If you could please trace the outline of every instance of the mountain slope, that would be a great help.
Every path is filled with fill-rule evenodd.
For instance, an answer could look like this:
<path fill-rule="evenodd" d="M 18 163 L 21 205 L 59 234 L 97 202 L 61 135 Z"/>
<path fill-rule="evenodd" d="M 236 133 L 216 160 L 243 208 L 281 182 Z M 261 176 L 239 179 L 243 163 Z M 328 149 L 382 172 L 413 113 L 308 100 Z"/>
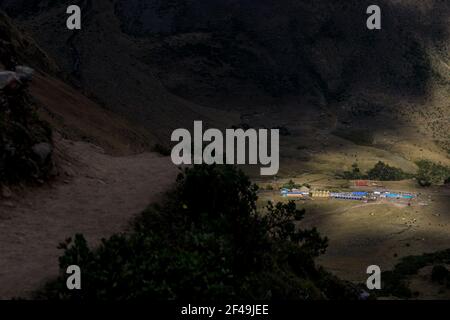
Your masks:
<path fill-rule="evenodd" d="M 65 24 L 66 16 L 65 12 L 66 6 L 58 5 L 38 14 L 26 17 L 24 25 L 30 30 L 37 28 L 41 31 L 34 35 L 56 59 L 67 75 L 70 75 L 73 82 L 81 87 L 87 95 L 93 95 L 104 105 L 112 110 L 144 125 L 160 138 L 164 137 L 164 143 L 170 135 L 169 129 L 191 126 L 194 120 L 201 119 L 221 127 L 232 123 L 233 115 L 222 112 L 211 110 L 212 116 L 208 116 L 209 110 L 184 100 L 167 92 L 153 73 L 152 69 L 137 59 L 140 48 L 139 42 L 121 32 L 119 21 L 114 14 L 113 4 L 109 1 L 83 1 L 84 18 L 83 23 L 83 29 L 77 33 L 66 29 Z"/>
<path fill-rule="evenodd" d="M 31 66 L 36 70 L 33 80 L 30 85 L 30 103 L 37 106 L 37 111 L 43 119 L 50 123 L 55 131 L 68 138 L 93 142 L 112 153 L 125 154 L 149 149 L 156 140 L 149 132 L 135 124 L 129 122 L 106 110 L 95 102 L 88 98 L 75 88 L 66 84 L 60 79 L 61 70 L 56 63 L 46 52 L 42 50 L 30 36 L 16 28 L 9 18 L 0 12 L 0 40 L 2 44 L 0 51 L 0 69 L 14 69 L 17 64 L 23 64 Z"/>
<path fill-rule="evenodd" d="M 123 230 L 134 216 L 142 211 L 153 201 L 158 201 L 160 196 L 174 181 L 178 172 L 169 159 L 154 153 L 137 153 L 147 149 L 157 140 L 147 131 L 106 110 L 57 77 L 59 73 L 57 65 L 34 42 L 31 38 L 17 29 L 6 16 L 0 14 L 0 70 L 14 68 L 16 64 L 27 64 L 37 69 L 28 87 L 8 88 L 0 92 L 0 299 L 26 298 L 48 278 L 57 276 L 58 244 L 72 234 L 82 232 L 95 242 Z M 30 172 L 40 183 L 39 187 L 26 185 L 22 182 L 28 178 L 28 164 L 37 166 L 35 147 L 36 143 L 47 161 L 36 170 Z M 58 170 L 47 169 L 49 155 L 43 145 L 52 151 L 52 162 Z M 39 119 L 45 118 L 51 125 L 53 136 L 48 125 Z M 46 184 L 43 179 L 49 175 L 53 178 Z M 5 172 L 11 177 L 22 179 L 4 179 Z"/>
<path fill-rule="evenodd" d="M 366 27 L 366 9 L 372 2 L 354 0 L 342 2 L 328 0 L 310 1 L 259 1 L 215 0 L 204 2 L 185 0 L 162 1 L 152 0 L 78 1 L 83 9 L 83 29 L 75 33 L 65 29 L 65 5 L 43 0 L 21 12 L 19 3 L 4 1 L 0 2 L 28 30 L 40 30 L 34 34 L 41 45 L 54 56 L 64 73 L 87 93 L 112 110 L 140 123 L 167 145 L 172 129 L 179 127 L 192 128 L 192 120 L 201 120 L 221 128 L 244 122 L 255 127 L 286 126 L 294 137 L 284 137 L 283 161 L 295 164 L 310 158 L 312 169 L 316 163 L 323 163 L 320 170 L 335 171 L 355 162 L 354 154 L 361 154 L 360 160 L 369 166 L 381 158 L 395 165 L 415 170 L 414 160 L 425 158 L 449 164 L 450 139 L 448 135 L 450 108 L 448 101 L 450 89 L 449 65 L 450 5 L 447 1 L 383 0 L 378 3 L 382 10 L 382 31 L 369 31 Z M 368 145 L 360 146 L 355 136 L 367 136 Z M 300 144 L 307 148 L 302 151 L 295 150 Z"/>

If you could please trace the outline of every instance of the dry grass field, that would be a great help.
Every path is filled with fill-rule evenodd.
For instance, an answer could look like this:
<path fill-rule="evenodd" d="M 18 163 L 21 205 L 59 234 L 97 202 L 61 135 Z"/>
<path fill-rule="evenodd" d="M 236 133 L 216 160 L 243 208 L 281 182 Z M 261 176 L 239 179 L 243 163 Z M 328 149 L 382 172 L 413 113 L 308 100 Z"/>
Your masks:
<path fill-rule="evenodd" d="M 318 262 L 337 275 L 345 279 L 356 282 L 363 282 L 367 279 L 366 268 L 370 265 L 379 265 L 382 271 L 391 270 L 401 257 L 426 253 L 447 249 L 450 245 L 450 214 L 449 210 L 450 196 L 450 189 L 446 187 L 426 189 L 417 187 L 415 182 L 411 181 L 391 182 L 384 183 L 384 187 L 391 190 L 407 191 L 419 194 L 418 198 L 411 202 L 411 207 L 406 203 L 401 203 L 393 201 L 366 203 L 359 201 L 335 200 L 296 200 L 297 207 L 306 209 L 306 217 L 301 223 L 302 227 L 317 227 L 320 232 L 329 238 L 329 246 L 325 255 L 319 258 Z M 307 183 L 316 188 L 338 188 L 349 184 L 348 182 L 319 174 L 305 174 L 293 179 L 297 184 Z M 421 283 L 427 281 L 427 270 L 421 270 L 418 275 L 411 278 L 411 288 L 421 288 L 421 298 L 438 297 L 445 298 L 445 293 L 432 293 L 437 290 L 431 283 L 423 287 Z M 268 201 L 288 201 L 279 195 L 278 187 L 289 179 L 282 179 L 273 185 L 274 191 L 260 191 L 260 201 L 261 205 Z M 268 184 L 261 183 L 261 188 Z"/>

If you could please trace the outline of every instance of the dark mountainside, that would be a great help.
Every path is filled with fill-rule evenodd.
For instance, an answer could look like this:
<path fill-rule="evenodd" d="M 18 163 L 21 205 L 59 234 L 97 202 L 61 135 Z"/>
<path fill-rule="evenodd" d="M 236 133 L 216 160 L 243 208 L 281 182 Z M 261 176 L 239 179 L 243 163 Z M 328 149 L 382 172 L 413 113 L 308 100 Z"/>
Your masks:
<path fill-rule="evenodd" d="M 181 126 L 189 128 L 195 118 L 220 127 L 241 121 L 256 126 L 291 125 L 292 112 L 313 114 L 329 122 L 324 125 L 331 130 L 345 128 L 357 130 L 370 128 L 374 132 L 406 126 L 417 126 L 422 136 L 429 135 L 437 145 L 431 152 L 440 152 L 449 149 L 446 120 L 435 120 L 449 114 L 448 104 L 440 96 L 449 91 L 448 64 L 449 59 L 448 24 L 450 5 L 447 1 L 381 1 L 383 30 L 369 32 L 365 26 L 368 1 L 232 1 L 217 0 L 205 2 L 183 0 L 163 1 L 124 0 L 112 1 L 78 1 L 83 9 L 83 30 L 76 33 L 64 29 L 66 4 L 55 5 L 53 1 L 41 0 L 24 6 L 20 1 L 0 1 L 0 5 L 22 25 L 35 33 L 35 37 L 57 60 L 72 81 L 109 108 L 143 124 L 159 136 L 162 143 L 167 144 L 171 129 Z M 273 123 L 270 114 L 281 112 L 278 124 Z M 115 85 L 104 85 L 114 78 Z"/>
<path fill-rule="evenodd" d="M 121 19 L 123 30 L 132 36 L 151 37 L 156 34 L 162 37 L 162 44 L 155 47 L 156 53 L 147 60 L 163 57 L 163 61 L 156 64 L 166 66 L 164 81 L 173 90 L 180 90 L 188 96 L 206 91 L 204 96 L 223 91 L 234 95 L 243 94 L 242 86 L 252 85 L 274 96 L 314 94 L 332 102 L 359 88 L 367 89 L 371 88 L 392 94 L 399 93 L 416 96 L 425 94 L 431 66 L 426 52 L 427 46 L 432 45 L 446 53 L 447 30 L 445 25 L 450 5 L 444 1 L 438 2 L 427 13 L 433 20 L 425 28 L 417 25 L 424 18 L 417 9 L 386 1 L 378 4 L 384 9 L 383 22 L 384 32 L 367 32 L 364 15 L 370 1 L 285 1 L 209 1 L 205 4 L 193 1 L 118 1 L 115 12 Z M 193 86 L 181 88 L 184 78 L 173 78 L 174 71 L 182 69 L 181 75 L 196 79 Z M 235 87 L 225 87 L 231 82 Z M 210 75 L 211 68 L 216 71 Z"/>
<path fill-rule="evenodd" d="M 22 12 L 18 4 L 13 3 L 9 13 L 14 16 L 14 13 L 25 13 L 26 20 L 22 20 L 22 25 L 31 32 L 36 26 L 40 31 L 34 35 L 50 54 L 55 57 L 65 72 L 67 78 L 74 84 L 82 88 L 88 96 L 92 96 L 101 104 L 114 111 L 149 127 L 153 133 L 160 137 L 164 137 L 165 141 L 170 134 L 167 128 L 175 128 L 190 125 L 196 119 L 202 118 L 206 122 L 212 122 L 219 126 L 228 126 L 231 121 L 227 120 L 230 115 L 218 111 L 205 109 L 184 100 L 167 92 L 155 76 L 150 67 L 138 59 L 142 49 L 138 43 L 121 32 L 118 19 L 114 15 L 113 3 L 106 1 L 81 1 L 80 5 L 83 9 L 84 15 L 83 31 L 78 33 L 67 30 L 65 25 L 66 21 L 66 4 L 56 5 L 52 2 L 43 1 Z M 8 3 L 4 2 L 2 6 L 8 10 Z"/>
<path fill-rule="evenodd" d="M 310 104 L 319 114 L 322 107 L 345 123 L 358 127 L 362 115 L 384 118 L 383 124 L 398 123 L 397 116 L 420 112 L 395 105 L 404 99 L 422 101 L 432 94 L 436 82 L 448 89 L 448 68 L 445 64 L 449 57 L 448 35 L 448 19 L 450 15 L 450 3 L 443 1 L 382 1 L 378 3 L 383 11 L 383 31 L 367 32 L 365 11 L 371 1 L 284 1 L 209 1 L 205 3 L 194 1 L 118 1 L 115 13 L 120 17 L 122 28 L 129 35 L 152 41 L 143 58 L 155 71 L 161 81 L 171 92 L 197 103 L 213 107 L 238 110 L 242 113 L 263 112 L 277 112 L 283 100 L 300 99 L 303 103 L 294 108 L 308 110 Z M 378 129 L 369 119 L 362 119 L 362 125 Z M 446 127 L 443 123 L 437 134 L 441 136 Z M 448 104 L 445 110 L 437 110 L 448 115 Z M 435 106 L 428 106 L 433 112 Z"/>

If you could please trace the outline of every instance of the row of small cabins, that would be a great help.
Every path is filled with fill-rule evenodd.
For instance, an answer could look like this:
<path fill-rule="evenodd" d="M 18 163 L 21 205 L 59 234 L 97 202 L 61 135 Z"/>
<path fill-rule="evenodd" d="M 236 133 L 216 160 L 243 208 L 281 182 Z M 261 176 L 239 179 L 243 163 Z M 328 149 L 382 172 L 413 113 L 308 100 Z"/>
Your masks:
<path fill-rule="evenodd" d="M 397 192 L 383 191 L 378 191 L 368 192 L 364 191 L 344 192 L 334 192 L 323 190 L 318 190 L 310 191 L 309 188 L 303 187 L 299 189 L 281 189 L 281 194 L 283 197 L 294 198 L 306 199 L 311 198 L 330 198 L 348 200 L 370 200 L 374 201 L 380 199 L 399 199 L 410 200 L 416 197 L 415 195 L 410 193 Z"/>

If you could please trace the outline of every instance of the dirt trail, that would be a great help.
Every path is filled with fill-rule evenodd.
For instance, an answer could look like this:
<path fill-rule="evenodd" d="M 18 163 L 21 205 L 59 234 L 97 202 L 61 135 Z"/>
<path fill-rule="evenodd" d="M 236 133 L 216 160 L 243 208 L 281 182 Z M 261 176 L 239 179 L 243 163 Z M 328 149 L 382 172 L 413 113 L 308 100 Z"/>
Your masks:
<path fill-rule="evenodd" d="M 64 155 L 61 178 L 50 186 L 44 186 L 7 200 L 0 200 L 0 300 L 20 296 L 25 297 L 45 281 L 58 273 L 58 257 L 62 252 L 56 248 L 60 242 L 76 233 L 83 233 L 91 243 L 97 243 L 102 237 L 106 237 L 115 232 L 124 230 L 132 217 L 143 210 L 150 203 L 158 200 L 161 196 L 173 183 L 178 172 L 177 168 L 168 159 L 152 153 L 123 157 L 114 157 L 104 154 L 101 149 L 87 143 L 63 141 L 58 144 L 59 153 Z"/>

